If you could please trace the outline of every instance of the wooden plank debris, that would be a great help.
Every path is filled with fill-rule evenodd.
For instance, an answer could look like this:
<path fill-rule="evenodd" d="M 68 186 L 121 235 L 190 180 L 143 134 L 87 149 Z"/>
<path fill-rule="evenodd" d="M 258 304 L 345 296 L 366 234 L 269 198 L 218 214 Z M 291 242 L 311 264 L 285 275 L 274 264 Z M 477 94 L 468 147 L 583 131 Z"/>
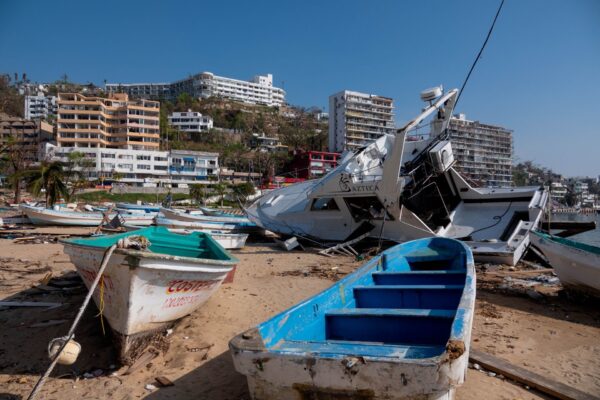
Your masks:
<path fill-rule="evenodd" d="M 507 378 L 534 388 L 541 392 L 562 400 L 589 400 L 598 399 L 594 396 L 590 395 L 570 386 L 557 382 L 513 364 L 489 354 L 471 349 L 470 352 L 470 362 L 478 364 L 485 369 L 491 371 L 501 374 Z"/>
<path fill-rule="evenodd" d="M 62 303 L 46 302 L 30 302 L 8 301 L 0 301 L 0 307 L 46 307 L 49 309 L 53 309 L 62 306 Z"/>
<path fill-rule="evenodd" d="M 170 380 L 167 378 L 163 376 L 159 376 L 155 378 L 156 381 L 161 387 L 165 387 L 174 386 L 174 383 Z"/>

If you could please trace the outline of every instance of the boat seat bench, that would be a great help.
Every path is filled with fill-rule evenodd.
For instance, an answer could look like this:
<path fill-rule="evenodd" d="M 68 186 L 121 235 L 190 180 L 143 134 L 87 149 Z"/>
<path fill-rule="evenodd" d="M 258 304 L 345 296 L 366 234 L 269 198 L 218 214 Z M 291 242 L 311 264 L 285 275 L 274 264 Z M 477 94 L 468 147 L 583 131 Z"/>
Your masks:
<path fill-rule="evenodd" d="M 374 286 L 357 286 L 353 288 L 354 299 L 356 308 L 414 308 L 437 309 L 456 309 L 460 301 L 464 285 L 376 285 Z"/>
<path fill-rule="evenodd" d="M 445 345 L 455 316 L 455 310 L 435 309 L 343 309 L 331 310 L 325 313 L 326 340 L 335 340 L 369 342 L 378 342 L 397 345 Z"/>
<path fill-rule="evenodd" d="M 383 271 L 371 273 L 375 284 L 376 285 L 436 285 L 449 284 L 456 285 L 465 283 L 466 273 L 464 270 L 432 270 L 430 271 Z"/>
<path fill-rule="evenodd" d="M 434 357 L 442 354 L 445 350 L 445 345 L 389 345 L 382 343 L 369 342 L 329 340 L 322 342 L 306 341 L 284 340 L 272 347 L 272 350 L 284 353 L 298 353 L 306 356 L 313 352 L 325 357 L 330 356 L 351 356 L 359 354 L 365 357 L 388 357 L 395 360 L 402 359 L 417 359 Z"/>

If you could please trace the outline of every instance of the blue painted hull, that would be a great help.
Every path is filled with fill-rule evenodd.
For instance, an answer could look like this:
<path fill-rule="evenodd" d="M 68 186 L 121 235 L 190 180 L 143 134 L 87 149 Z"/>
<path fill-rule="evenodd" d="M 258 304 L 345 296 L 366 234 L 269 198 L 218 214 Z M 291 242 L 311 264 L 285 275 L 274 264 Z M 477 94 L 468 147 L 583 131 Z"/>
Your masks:
<path fill-rule="evenodd" d="M 403 399 L 408 398 L 451 399 L 455 386 L 463 382 L 466 371 L 475 297 L 475 276 L 472 252 L 466 245 L 456 240 L 441 238 L 428 238 L 405 243 L 391 248 L 333 286 L 231 340 L 230 345 L 236 369 L 247 376 L 253 399 L 300 398 L 308 396 L 356 396 L 367 393 L 370 399 Z"/>

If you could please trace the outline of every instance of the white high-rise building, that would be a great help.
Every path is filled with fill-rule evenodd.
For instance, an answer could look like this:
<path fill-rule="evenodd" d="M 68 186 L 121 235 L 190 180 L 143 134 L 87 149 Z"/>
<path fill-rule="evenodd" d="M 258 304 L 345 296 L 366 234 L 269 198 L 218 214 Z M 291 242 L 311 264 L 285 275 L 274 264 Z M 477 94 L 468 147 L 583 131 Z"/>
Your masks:
<path fill-rule="evenodd" d="M 512 185 L 512 154 L 513 150 L 512 131 L 503 127 L 467 120 L 465 114 L 458 114 L 450 119 L 448 130 L 453 151 L 459 171 L 466 177 L 477 184 L 495 187 L 506 187 Z"/>
<path fill-rule="evenodd" d="M 209 116 L 190 110 L 186 112 L 175 112 L 169 115 L 168 118 L 169 125 L 183 132 L 194 133 L 198 133 L 207 132 L 213 128 L 213 119 Z"/>
<path fill-rule="evenodd" d="M 26 95 L 24 103 L 24 113 L 25 119 L 33 120 L 34 119 L 46 119 L 50 115 L 56 115 L 58 106 L 56 96 L 47 96 L 41 92 L 36 95 Z"/>
<path fill-rule="evenodd" d="M 186 93 L 195 98 L 201 98 L 218 97 L 251 104 L 279 107 L 285 104 L 285 90 L 273 86 L 273 78 L 272 74 L 254 76 L 251 80 L 248 81 L 219 76 L 209 72 L 204 72 L 170 83 L 106 84 L 106 92 L 111 93 L 126 93 L 133 98 L 139 98 L 175 101 L 180 94 Z"/>
<path fill-rule="evenodd" d="M 395 128 L 393 108 L 393 102 L 391 98 L 345 90 L 329 97 L 329 152 L 335 152 L 352 151 L 370 144 L 378 138 L 385 134 L 391 134 L 395 132 Z"/>

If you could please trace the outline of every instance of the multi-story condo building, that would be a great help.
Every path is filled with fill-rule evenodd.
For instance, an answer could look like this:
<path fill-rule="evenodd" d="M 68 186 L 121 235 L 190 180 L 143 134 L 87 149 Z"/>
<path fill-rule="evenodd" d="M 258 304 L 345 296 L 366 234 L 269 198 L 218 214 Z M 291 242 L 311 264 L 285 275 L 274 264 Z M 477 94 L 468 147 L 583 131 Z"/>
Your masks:
<path fill-rule="evenodd" d="M 385 134 L 391 134 L 395 132 L 393 105 L 393 99 L 371 94 L 367 94 L 345 90 L 329 97 L 329 152 L 335 152 L 352 151 L 365 146 Z"/>
<path fill-rule="evenodd" d="M 186 93 L 195 98 L 220 97 L 246 103 L 279 107 L 285 104 L 285 92 L 282 88 L 273 87 L 273 74 L 258 75 L 247 81 L 214 75 L 210 72 L 203 72 L 184 79 L 169 83 L 113 84 L 106 84 L 106 92 L 111 93 L 126 93 L 133 98 L 139 98 L 175 101 L 180 94 Z"/>
<path fill-rule="evenodd" d="M 206 132 L 213 128 L 213 119 L 209 116 L 203 115 L 200 113 L 189 110 L 186 112 L 175 112 L 169 115 L 168 118 L 169 125 L 183 132 L 194 133 L 199 133 Z"/>
<path fill-rule="evenodd" d="M 79 169 L 83 171 L 90 180 L 117 181 L 135 186 L 155 187 L 159 185 L 171 185 L 175 187 L 183 187 L 190 184 L 207 184 L 218 177 L 219 166 L 217 153 L 177 150 L 166 151 L 121 149 L 92 147 L 88 148 L 66 147 L 59 147 L 48 144 L 46 148 L 47 157 L 53 160 L 60 161 L 65 163 L 69 162 L 69 153 L 76 152 L 83 153 L 85 162 Z"/>
<path fill-rule="evenodd" d="M 34 121 L 16 117 L 9 116 L 4 113 L 0 113 L 0 149 L 5 148 L 9 148 L 15 146 L 19 153 L 19 157 L 22 158 L 23 165 L 39 162 L 43 159 L 44 152 L 43 152 L 45 144 L 53 139 L 53 126 L 43 121 L 39 120 Z"/>
<path fill-rule="evenodd" d="M 74 93 L 59 93 L 58 98 L 57 141 L 58 147 L 93 148 L 115 148 L 135 150 L 159 150 L 159 102 L 147 100 L 129 100 L 127 94 L 120 93 L 112 94 L 109 98 L 89 97 Z"/>
<path fill-rule="evenodd" d="M 48 96 L 43 93 L 39 93 L 36 95 L 26 95 L 24 103 L 24 113 L 25 119 L 33 120 L 34 119 L 46 119 L 50 116 L 55 116 L 57 113 L 57 96 Z"/>
<path fill-rule="evenodd" d="M 513 150 L 512 131 L 502 127 L 467 120 L 464 114 L 459 114 L 450 119 L 448 130 L 453 151 L 459 169 L 463 175 L 475 183 L 482 185 L 495 187 L 512 186 L 512 154 Z"/>

